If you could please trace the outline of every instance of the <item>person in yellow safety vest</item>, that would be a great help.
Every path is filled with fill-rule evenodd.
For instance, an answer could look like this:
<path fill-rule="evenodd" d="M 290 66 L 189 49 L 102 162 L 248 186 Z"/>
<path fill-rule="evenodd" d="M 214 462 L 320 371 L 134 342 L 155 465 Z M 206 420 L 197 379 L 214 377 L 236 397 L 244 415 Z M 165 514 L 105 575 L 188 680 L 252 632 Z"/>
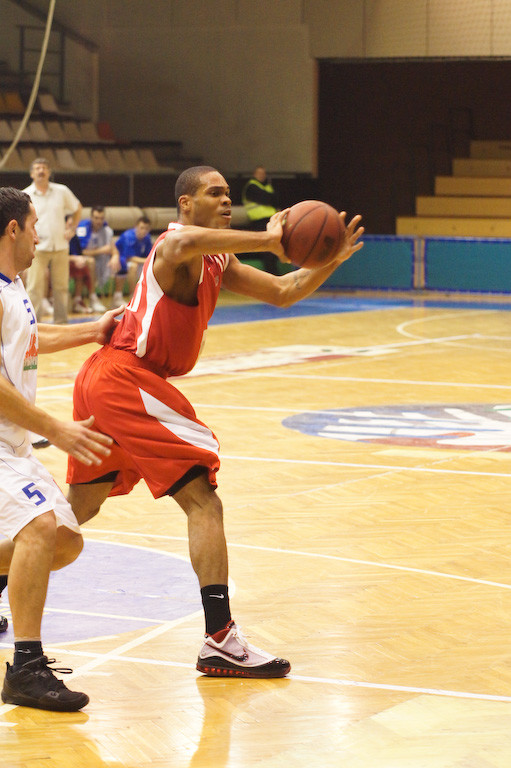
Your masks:
<path fill-rule="evenodd" d="M 242 192 L 242 202 L 250 223 L 246 229 L 260 231 L 265 230 L 270 217 L 279 210 L 277 196 L 264 167 L 260 165 L 255 168 L 252 176 L 245 185 Z M 258 253 L 257 257 L 263 261 L 265 271 L 279 275 L 278 260 L 272 253 Z"/>
<path fill-rule="evenodd" d="M 266 169 L 262 166 L 257 166 L 254 171 L 252 176 L 246 184 L 242 193 L 242 202 L 244 206 L 248 217 L 251 223 L 256 223 L 265 222 L 260 228 L 260 230 L 266 229 L 266 224 L 271 217 L 278 210 L 278 204 L 277 197 L 271 182 L 267 176 Z"/>

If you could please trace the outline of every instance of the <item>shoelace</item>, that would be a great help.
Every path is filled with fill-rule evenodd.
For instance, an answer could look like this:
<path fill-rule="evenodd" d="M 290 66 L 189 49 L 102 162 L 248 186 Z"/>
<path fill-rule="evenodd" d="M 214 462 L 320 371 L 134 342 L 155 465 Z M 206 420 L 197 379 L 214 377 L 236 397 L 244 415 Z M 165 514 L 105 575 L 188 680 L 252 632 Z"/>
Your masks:
<path fill-rule="evenodd" d="M 236 625 L 235 629 L 233 634 L 237 639 L 244 649 L 246 651 L 250 651 L 258 653 L 265 653 L 261 649 L 249 643 L 238 625 Z"/>
<path fill-rule="evenodd" d="M 56 659 L 47 659 L 42 666 L 45 671 L 49 671 L 51 673 L 57 672 L 63 674 L 72 674 L 73 669 L 69 668 L 49 667 L 50 664 L 61 663 L 56 661 Z"/>
<path fill-rule="evenodd" d="M 240 627 L 236 625 L 235 629 L 233 634 L 243 647 L 248 646 L 249 644 L 247 640 L 243 634 Z"/>

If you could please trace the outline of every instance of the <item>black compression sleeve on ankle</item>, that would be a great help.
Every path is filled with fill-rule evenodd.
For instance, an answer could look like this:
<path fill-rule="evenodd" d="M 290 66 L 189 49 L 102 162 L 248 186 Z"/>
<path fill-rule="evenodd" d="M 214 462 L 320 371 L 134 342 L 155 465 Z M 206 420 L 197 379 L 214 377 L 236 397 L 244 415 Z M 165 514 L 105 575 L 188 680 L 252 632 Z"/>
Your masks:
<path fill-rule="evenodd" d="M 17 667 L 42 656 L 43 655 L 42 644 L 40 640 L 38 641 L 15 641 L 15 650 L 13 663 L 15 667 Z"/>
<path fill-rule="evenodd" d="M 201 594 L 205 615 L 206 629 L 206 633 L 210 635 L 214 634 L 220 630 L 225 628 L 231 619 L 228 591 L 227 585 L 222 585 L 214 584 L 201 588 Z"/>

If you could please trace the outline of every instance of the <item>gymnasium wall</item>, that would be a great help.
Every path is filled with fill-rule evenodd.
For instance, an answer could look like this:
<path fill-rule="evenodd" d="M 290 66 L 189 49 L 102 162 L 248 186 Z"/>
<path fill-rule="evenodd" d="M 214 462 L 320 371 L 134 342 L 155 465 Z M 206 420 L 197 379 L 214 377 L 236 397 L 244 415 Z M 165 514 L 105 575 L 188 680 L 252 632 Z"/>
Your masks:
<path fill-rule="evenodd" d="M 433 194 L 435 175 L 451 175 L 453 157 L 468 157 L 471 139 L 506 139 L 511 137 L 511 61 L 496 58 L 491 60 L 448 60 L 324 61 L 320 65 L 319 132 L 319 177 L 322 197 L 335 206 L 363 213 L 368 232 L 391 235 L 394 231 L 397 215 L 415 215 L 415 196 Z M 342 100 L 332 98 L 333 93 L 343 93 Z"/>
<path fill-rule="evenodd" d="M 119 0 L 68 0 L 56 6 L 56 18 L 100 45 L 100 118 L 109 120 L 119 136 L 129 139 L 183 139 L 186 155 L 201 156 L 228 172 L 247 171 L 257 162 L 264 162 L 272 171 L 316 172 L 316 83 L 315 58 L 350 58 L 464 56 L 511 56 L 511 4 L 506 0 L 308 0 L 224 0 L 220 4 L 205 0 L 152 0 L 148 3 Z M 90 69 L 90 58 L 71 46 L 67 61 L 73 84 L 68 95 L 81 112 L 91 107 L 84 79 Z M 9 0 L 0 0 L 0 55 L 16 65 L 16 20 L 12 17 L 26 16 Z M 30 0 L 34 6 L 47 11 L 48 0 Z M 342 93 L 330 95 L 342 101 Z M 359 103 L 360 116 L 365 104 Z"/>

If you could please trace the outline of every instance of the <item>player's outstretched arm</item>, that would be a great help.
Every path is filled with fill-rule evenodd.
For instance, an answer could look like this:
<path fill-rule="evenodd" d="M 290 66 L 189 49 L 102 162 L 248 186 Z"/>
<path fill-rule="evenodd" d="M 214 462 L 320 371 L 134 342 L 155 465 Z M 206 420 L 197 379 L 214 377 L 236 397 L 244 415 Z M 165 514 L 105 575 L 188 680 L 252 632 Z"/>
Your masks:
<path fill-rule="evenodd" d="M 360 239 L 364 231 L 363 227 L 359 226 L 361 219 L 361 215 L 356 215 L 346 226 L 346 234 L 342 245 L 335 259 L 326 266 L 315 269 L 308 269 L 302 268 L 281 276 L 271 275 L 232 258 L 224 275 L 223 284 L 227 289 L 240 294 L 284 308 L 288 307 L 309 296 L 322 285 L 325 281 L 341 264 L 362 247 L 363 243 Z M 344 223 L 346 213 L 342 211 L 339 215 Z"/>
<path fill-rule="evenodd" d="M 45 434 L 39 431 L 38 434 L 43 434 L 54 445 L 86 465 L 100 465 L 103 456 L 108 456 L 111 452 L 108 446 L 112 444 L 112 438 L 91 429 L 95 418 L 91 415 L 86 421 L 58 422 Z"/>
<path fill-rule="evenodd" d="M 90 429 L 94 420 L 92 416 L 84 422 L 66 422 L 60 421 L 28 401 L 4 376 L 0 375 L 0 413 L 10 421 L 22 427 L 45 437 L 53 444 L 62 450 L 88 465 L 101 464 L 102 457 L 110 454 L 109 446 L 113 442 L 111 438 Z"/>
<path fill-rule="evenodd" d="M 90 343 L 105 344 L 118 322 L 116 317 L 124 311 L 126 306 L 122 305 L 114 309 L 107 311 L 97 321 L 63 325 L 38 324 L 39 350 L 41 354 L 59 351 Z"/>
<path fill-rule="evenodd" d="M 109 446 L 113 442 L 111 438 L 90 429 L 94 420 L 92 416 L 84 422 L 64 422 L 55 418 L 26 399 L 4 375 L 0 374 L 0 414 L 11 422 L 23 428 L 47 438 L 52 443 L 85 464 L 101 464 L 102 457 L 110 454 Z M 110 326 L 109 318 L 102 317 L 98 322 L 95 332 L 87 341 L 92 341 L 100 339 Z M 0 302 L 0 329 L 2 325 L 3 309 Z M 72 327 L 60 326 L 66 331 L 72 331 Z M 59 326 L 45 326 L 48 328 L 58 330 Z M 2 359 L 0 350 L 0 365 Z"/>
<path fill-rule="evenodd" d="M 256 231 L 227 229 L 218 229 L 192 225 L 186 225 L 181 228 L 169 231 L 158 247 L 158 255 L 157 262 L 162 260 L 172 266 L 191 260 L 205 253 L 238 253 L 264 251 L 270 251 L 286 259 L 281 243 L 282 227 L 280 221 L 285 212 L 280 212 L 273 217 L 276 222 L 274 227 L 265 231 Z"/>

